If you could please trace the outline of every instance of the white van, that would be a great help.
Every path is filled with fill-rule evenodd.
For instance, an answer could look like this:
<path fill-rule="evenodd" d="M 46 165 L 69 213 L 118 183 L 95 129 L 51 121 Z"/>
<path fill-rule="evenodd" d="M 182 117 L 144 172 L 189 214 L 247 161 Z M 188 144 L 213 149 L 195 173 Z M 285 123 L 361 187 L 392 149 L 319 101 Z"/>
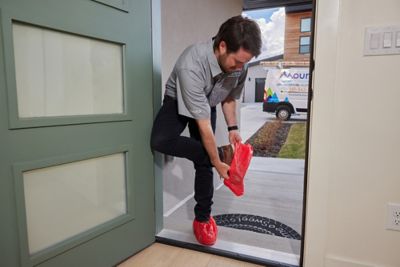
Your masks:
<path fill-rule="evenodd" d="M 265 83 L 263 107 L 263 112 L 268 112 L 275 113 L 277 118 L 281 120 L 289 120 L 292 114 L 306 114 L 308 110 L 308 92 L 309 70 L 308 68 L 288 68 L 284 69 L 274 68 L 270 68 L 268 71 Z"/>

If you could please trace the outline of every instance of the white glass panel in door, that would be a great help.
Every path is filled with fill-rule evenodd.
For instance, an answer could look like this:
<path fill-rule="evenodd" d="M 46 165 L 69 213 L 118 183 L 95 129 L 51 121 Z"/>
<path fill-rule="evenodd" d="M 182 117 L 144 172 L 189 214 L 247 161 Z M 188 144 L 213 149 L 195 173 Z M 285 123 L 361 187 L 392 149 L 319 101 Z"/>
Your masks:
<path fill-rule="evenodd" d="M 13 33 L 18 112 L 20 118 L 103 114 L 116 114 L 123 113 L 123 47 L 119 44 L 61 32 L 13 22 Z"/>
<path fill-rule="evenodd" d="M 29 250 L 31 254 L 51 246 L 119 216 L 127 213 L 126 196 L 125 153 L 120 153 L 112 155 L 29 171 L 23 172 L 24 191 L 28 233 Z"/>

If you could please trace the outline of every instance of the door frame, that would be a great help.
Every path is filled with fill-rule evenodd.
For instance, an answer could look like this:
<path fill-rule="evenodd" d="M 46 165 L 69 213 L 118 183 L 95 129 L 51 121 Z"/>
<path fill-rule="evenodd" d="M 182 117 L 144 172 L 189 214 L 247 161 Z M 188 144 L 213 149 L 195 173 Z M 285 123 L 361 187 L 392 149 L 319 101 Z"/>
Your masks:
<path fill-rule="evenodd" d="M 162 56 L 162 40 L 161 36 L 162 30 L 161 5 L 161 0 L 151 0 L 151 9 L 152 37 L 153 69 L 153 120 L 156 116 L 158 111 L 161 106 L 162 88 L 162 64 L 161 60 Z M 163 165 L 162 156 L 159 152 L 154 152 L 154 167 L 155 189 L 155 216 L 156 220 L 155 225 L 156 235 L 162 230 L 163 226 L 163 177 L 162 173 Z"/>
<path fill-rule="evenodd" d="M 274 267 L 296 267 L 294 266 L 250 256 L 204 246 L 197 244 L 193 244 L 157 236 L 157 235 L 163 228 L 163 178 L 162 174 L 163 162 L 161 153 L 154 152 L 155 197 L 156 227 L 156 241 L 162 243 L 203 252 L 222 256 L 243 261 Z M 303 199 L 301 241 L 299 267 L 304 267 L 305 232 L 306 220 L 308 175 L 310 132 L 311 110 L 312 106 L 311 103 L 313 96 L 313 84 L 312 86 L 314 67 L 314 52 L 316 12 L 317 0 L 312 0 L 312 6 L 310 48 L 309 83 L 308 86 L 308 109 L 306 127 L 306 138 L 304 176 L 303 181 Z M 161 81 L 161 24 L 161 0 L 152 0 L 152 22 L 153 66 L 153 98 L 154 118 L 161 106 L 162 87 Z M 279 0 L 269 4 L 268 8 L 280 7 L 286 3 L 286 6 L 288 1 L 284 0 Z"/>

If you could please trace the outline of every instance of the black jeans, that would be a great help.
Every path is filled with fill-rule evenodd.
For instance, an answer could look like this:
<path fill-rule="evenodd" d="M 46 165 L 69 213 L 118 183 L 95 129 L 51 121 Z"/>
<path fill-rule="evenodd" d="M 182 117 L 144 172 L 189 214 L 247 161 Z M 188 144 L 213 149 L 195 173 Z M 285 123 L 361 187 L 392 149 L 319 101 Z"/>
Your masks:
<path fill-rule="evenodd" d="M 201 221 L 207 221 L 210 217 L 214 189 L 213 182 L 213 176 L 212 165 L 208 155 L 202 143 L 198 127 L 194 119 L 184 116 L 178 114 L 177 101 L 173 97 L 165 96 L 162 106 L 155 119 L 151 135 L 151 148 L 162 153 L 191 160 L 194 164 L 195 172 L 195 184 L 194 189 L 195 195 L 194 197 L 197 203 L 194 209 L 196 220 Z M 211 122 L 212 128 L 215 134 L 216 114 L 216 109 L 211 107 Z M 186 127 L 189 126 L 190 137 L 180 136 Z"/>

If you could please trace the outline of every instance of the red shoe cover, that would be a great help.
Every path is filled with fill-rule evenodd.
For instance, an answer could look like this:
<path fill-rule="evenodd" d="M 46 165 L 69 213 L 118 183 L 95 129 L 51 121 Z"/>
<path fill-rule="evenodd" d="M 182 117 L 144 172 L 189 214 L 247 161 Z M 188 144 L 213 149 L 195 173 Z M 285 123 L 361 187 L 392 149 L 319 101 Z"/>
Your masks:
<path fill-rule="evenodd" d="M 224 179 L 224 184 L 237 196 L 243 195 L 244 191 L 244 185 L 243 181 L 251 160 L 253 153 L 253 147 L 249 144 L 243 144 L 239 142 L 235 144 L 235 149 L 231 165 L 230 166 L 228 179 Z"/>
<path fill-rule="evenodd" d="M 205 245 L 209 246 L 214 244 L 216 242 L 218 231 L 216 223 L 213 217 L 211 215 L 210 218 L 208 222 L 200 222 L 196 220 L 193 221 L 193 231 L 196 238 L 199 243 Z"/>

